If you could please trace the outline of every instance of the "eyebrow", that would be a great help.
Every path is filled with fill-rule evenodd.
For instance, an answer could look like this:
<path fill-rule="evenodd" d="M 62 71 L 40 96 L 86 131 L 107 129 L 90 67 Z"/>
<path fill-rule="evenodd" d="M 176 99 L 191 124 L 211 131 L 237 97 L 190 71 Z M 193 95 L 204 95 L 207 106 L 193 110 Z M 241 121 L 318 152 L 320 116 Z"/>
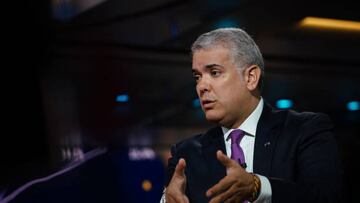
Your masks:
<path fill-rule="evenodd" d="M 208 68 L 219 67 L 224 67 L 218 64 L 207 64 L 209 65 L 205 65 L 205 68 L 210 69 Z"/>
<path fill-rule="evenodd" d="M 216 64 L 207 64 L 206 66 L 205 64 L 205 69 L 210 69 L 214 67 L 224 67 L 222 65 Z M 192 70 L 193 74 L 195 72 L 199 72 L 197 70 L 193 69 Z"/>

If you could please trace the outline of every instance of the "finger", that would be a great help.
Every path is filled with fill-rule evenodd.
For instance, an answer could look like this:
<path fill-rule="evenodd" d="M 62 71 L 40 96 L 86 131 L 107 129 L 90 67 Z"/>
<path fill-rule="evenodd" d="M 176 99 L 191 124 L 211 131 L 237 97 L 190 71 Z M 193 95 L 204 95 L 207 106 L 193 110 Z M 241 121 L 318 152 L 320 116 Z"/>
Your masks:
<path fill-rule="evenodd" d="M 234 180 L 229 179 L 227 176 L 226 177 L 222 179 L 216 184 L 214 186 L 207 190 L 206 195 L 208 197 L 210 197 L 218 194 L 221 193 L 229 188 L 234 182 Z"/>
<path fill-rule="evenodd" d="M 190 203 L 190 202 L 187 196 L 185 194 L 183 197 L 183 202 L 186 203 Z"/>
<path fill-rule="evenodd" d="M 188 198 L 184 195 L 167 195 L 166 198 L 167 202 L 172 203 L 189 203 L 189 202 Z"/>
<path fill-rule="evenodd" d="M 228 200 L 233 198 L 236 197 L 237 193 L 238 193 L 235 186 L 234 185 L 229 188 L 229 189 L 222 193 L 218 195 L 211 199 L 212 200 L 208 203 L 218 203 L 226 201 L 227 202 L 233 202 Z"/>
<path fill-rule="evenodd" d="M 169 201 L 172 202 L 182 202 L 180 203 L 186 202 L 183 198 L 185 192 L 186 186 L 186 180 L 185 171 L 186 163 L 184 159 L 180 159 L 177 164 L 173 175 L 171 180 L 167 188 L 167 195 L 174 201 Z"/>
<path fill-rule="evenodd" d="M 217 155 L 217 159 L 227 168 L 229 168 L 237 164 L 236 163 L 236 162 L 228 157 L 224 154 L 223 153 L 221 150 L 218 150 L 216 154 Z"/>
<path fill-rule="evenodd" d="M 185 177 L 185 170 L 186 164 L 185 159 L 181 158 L 178 162 L 178 163 L 175 169 L 175 175 L 182 177 Z"/>
<path fill-rule="evenodd" d="M 168 186 L 165 192 L 165 198 L 167 201 L 165 202 L 172 203 L 189 203 L 189 199 L 188 198 L 185 194 L 184 191 L 179 190 L 179 187 L 169 186 Z"/>
<path fill-rule="evenodd" d="M 237 193 L 233 195 L 227 199 L 224 203 L 241 203 L 245 201 L 243 198 L 242 196 L 241 198 L 241 193 Z"/>

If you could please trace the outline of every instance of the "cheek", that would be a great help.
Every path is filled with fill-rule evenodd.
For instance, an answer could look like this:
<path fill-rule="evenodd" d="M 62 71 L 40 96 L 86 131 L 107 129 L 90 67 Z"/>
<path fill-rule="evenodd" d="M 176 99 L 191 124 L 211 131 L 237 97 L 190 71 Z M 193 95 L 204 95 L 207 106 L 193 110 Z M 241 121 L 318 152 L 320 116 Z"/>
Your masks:
<path fill-rule="evenodd" d="M 237 108 L 235 107 L 242 103 L 242 97 L 243 97 L 241 93 L 240 89 L 232 88 L 234 89 L 226 89 L 223 91 L 221 96 L 222 100 L 222 104 L 224 109 L 230 109 Z"/>
<path fill-rule="evenodd" d="M 224 87 L 223 88 L 219 88 L 218 92 L 217 93 L 217 94 L 224 103 L 228 103 L 232 101 L 233 99 L 234 101 L 234 96 L 235 96 L 234 94 L 236 90 L 237 89 L 232 88 L 228 88 Z"/>

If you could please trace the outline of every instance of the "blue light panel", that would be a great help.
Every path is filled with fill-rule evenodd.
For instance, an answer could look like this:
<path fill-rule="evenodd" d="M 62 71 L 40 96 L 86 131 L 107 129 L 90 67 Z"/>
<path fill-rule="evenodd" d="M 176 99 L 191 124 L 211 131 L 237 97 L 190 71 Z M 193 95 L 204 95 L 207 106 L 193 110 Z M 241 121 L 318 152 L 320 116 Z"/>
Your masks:
<path fill-rule="evenodd" d="M 117 95 L 116 98 L 116 102 L 122 103 L 130 101 L 129 100 L 129 96 L 126 94 L 120 94 L 122 95 Z"/>
<path fill-rule="evenodd" d="M 198 99 L 194 99 L 192 103 L 194 108 L 198 108 L 202 105 L 200 105 L 200 100 Z"/>
<path fill-rule="evenodd" d="M 350 111 L 358 111 L 360 108 L 360 102 L 358 101 L 351 101 L 347 103 L 347 109 Z"/>
<path fill-rule="evenodd" d="M 292 100 L 286 99 L 281 99 L 277 101 L 276 104 L 277 108 L 282 109 L 288 109 L 292 107 L 293 105 L 293 104 Z"/>
<path fill-rule="evenodd" d="M 214 25 L 215 29 L 222 28 L 238 27 L 239 26 L 237 22 L 237 21 L 230 19 L 226 19 L 219 21 Z"/>

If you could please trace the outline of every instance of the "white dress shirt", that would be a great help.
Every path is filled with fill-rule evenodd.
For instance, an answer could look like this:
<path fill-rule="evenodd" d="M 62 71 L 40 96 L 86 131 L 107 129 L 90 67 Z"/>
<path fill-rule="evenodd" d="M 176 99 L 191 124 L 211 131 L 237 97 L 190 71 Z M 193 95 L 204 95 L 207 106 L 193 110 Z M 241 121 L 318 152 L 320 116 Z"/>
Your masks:
<path fill-rule="evenodd" d="M 243 150 L 245 158 L 245 162 L 247 166 L 245 170 L 248 172 L 253 172 L 253 160 L 255 139 L 258 122 L 260 118 L 261 114 L 263 110 L 264 102 L 262 97 L 256 108 L 237 129 L 239 129 L 245 132 L 245 135 L 240 142 L 240 146 Z M 261 190 L 258 199 L 254 202 L 259 203 L 271 203 L 271 197 L 272 193 L 271 186 L 269 181 L 266 177 L 256 174 L 260 178 L 261 184 Z M 231 140 L 229 134 L 235 129 L 228 129 L 222 126 L 222 132 L 223 130 L 226 152 L 227 156 L 231 158 Z"/>

